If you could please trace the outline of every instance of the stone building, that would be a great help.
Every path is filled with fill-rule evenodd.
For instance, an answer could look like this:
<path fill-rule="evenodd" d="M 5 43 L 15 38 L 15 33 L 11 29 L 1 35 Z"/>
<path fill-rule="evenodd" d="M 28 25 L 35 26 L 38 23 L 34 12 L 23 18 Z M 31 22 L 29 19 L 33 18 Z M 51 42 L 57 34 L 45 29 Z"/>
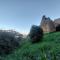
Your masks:
<path fill-rule="evenodd" d="M 54 20 L 55 27 L 58 27 L 56 26 L 60 25 L 60 18 Z"/>
<path fill-rule="evenodd" d="M 48 17 L 48 18 L 45 16 L 42 17 L 40 28 L 41 27 L 43 30 L 43 32 L 52 32 L 56 31 L 56 29 L 53 21 Z"/>

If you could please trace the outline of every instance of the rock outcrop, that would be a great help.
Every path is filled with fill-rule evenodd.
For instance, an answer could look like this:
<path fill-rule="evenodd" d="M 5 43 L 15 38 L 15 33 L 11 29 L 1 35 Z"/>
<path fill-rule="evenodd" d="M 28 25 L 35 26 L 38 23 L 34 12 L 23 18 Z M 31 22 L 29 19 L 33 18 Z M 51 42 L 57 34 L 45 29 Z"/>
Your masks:
<path fill-rule="evenodd" d="M 44 17 L 43 15 L 40 27 L 43 29 L 43 32 L 52 32 L 56 31 L 56 29 L 54 23 L 49 17 L 47 19 L 45 15 Z"/>

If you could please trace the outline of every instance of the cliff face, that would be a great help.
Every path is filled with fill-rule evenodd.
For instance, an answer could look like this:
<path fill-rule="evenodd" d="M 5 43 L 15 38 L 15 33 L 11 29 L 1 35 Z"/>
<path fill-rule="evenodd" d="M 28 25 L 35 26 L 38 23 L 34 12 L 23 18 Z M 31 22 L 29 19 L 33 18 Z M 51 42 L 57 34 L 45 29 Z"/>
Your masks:
<path fill-rule="evenodd" d="M 48 18 L 44 16 L 42 18 L 41 25 L 40 25 L 44 32 L 52 32 L 56 31 L 56 29 L 53 21 L 48 17 Z"/>

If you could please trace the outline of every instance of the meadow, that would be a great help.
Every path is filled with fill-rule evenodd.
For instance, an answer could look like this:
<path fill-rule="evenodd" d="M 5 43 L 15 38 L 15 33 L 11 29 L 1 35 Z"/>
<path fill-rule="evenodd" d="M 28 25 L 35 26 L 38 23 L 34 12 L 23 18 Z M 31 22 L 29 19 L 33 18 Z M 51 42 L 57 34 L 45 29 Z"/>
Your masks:
<path fill-rule="evenodd" d="M 12 52 L 11 54 L 3 56 L 0 56 L 0 60 L 60 60 L 60 32 L 55 32 L 51 33 L 45 33 L 42 41 L 41 42 L 32 44 L 29 40 L 29 38 L 25 38 L 19 47 Z"/>

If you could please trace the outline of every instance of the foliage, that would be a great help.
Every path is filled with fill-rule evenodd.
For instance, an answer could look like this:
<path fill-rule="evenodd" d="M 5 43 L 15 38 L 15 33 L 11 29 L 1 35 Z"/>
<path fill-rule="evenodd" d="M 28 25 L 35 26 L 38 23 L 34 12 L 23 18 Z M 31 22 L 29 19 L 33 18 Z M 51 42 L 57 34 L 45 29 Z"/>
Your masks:
<path fill-rule="evenodd" d="M 29 35 L 31 39 L 32 43 L 38 42 L 42 40 L 43 35 L 43 31 L 39 26 L 33 25 L 31 28 Z"/>
<path fill-rule="evenodd" d="M 18 47 L 20 43 L 18 42 L 21 42 L 22 36 L 22 35 L 15 31 L 10 30 L 12 31 L 2 30 L 0 30 L 0 54 L 7 54 L 11 52 L 9 51 L 11 51 Z"/>

